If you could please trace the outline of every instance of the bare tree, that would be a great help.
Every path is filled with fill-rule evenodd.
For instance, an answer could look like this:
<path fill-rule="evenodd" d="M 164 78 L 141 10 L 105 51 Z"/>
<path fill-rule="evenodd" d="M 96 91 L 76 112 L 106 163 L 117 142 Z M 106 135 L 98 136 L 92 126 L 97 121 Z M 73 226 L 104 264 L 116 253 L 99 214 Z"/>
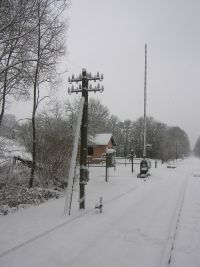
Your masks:
<path fill-rule="evenodd" d="M 33 185 L 34 176 L 36 164 L 36 112 L 39 104 L 43 98 L 40 98 L 40 93 L 41 85 L 45 83 L 49 83 L 52 87 L 54 81 L 57 76 L 56 68 L 58 61 L 59 57 L 63 55 L 65 50 L 65 45 L 64 36 L 66 28 L 66 21 L 61 20 L 61 16 L 64 11 L 68 5 L 68 2 L 64 0 L 59 1 L 53 0 L 37 0 L 34 14 L 35 18 L 35 25 L 36 25 L 33 37 L 34 39 L 29 41 L 29 53 L 31 58 L 35 58 L 36 62 L 30 66 L 28 64 L 27 68 L 31 69 L 31 75 L 33 87 L 33 98 L 32 121 L 32 164 L 31 175 L 29 185 L 31 188 Z"/>
<path fill-rule="evenodd" d="M 63 187 L 66 182 L 66 175 L 70 161 L 69 159 L 71 155 L 73 139 L 72 135 L 68 135 L 68 124 L 64 117 L 63 106 L 56 100 L 53 101 L 51 100 L 42 112 L 39 112 L 36 117 L 37 140 L 36 153 L 37 162 L 36 167 L 36 173 L 42 185 L 46 187 L 50 185 L 53 186 Z M 28 152 L 32 153 L 32 125 L 30 121 L 20 125 L 20 131 L 19 135 Z"/>
<path fill-rule="evenodd" d="M 90 135 L 94 135 L 97 133 L 108 132 L 112 132 L 111 125 L 110 127 L 109 119 L 110 113 L 107 107 L 102 104 L 98 99 L 91 98 L 89 99 L 88 108 L 88 132 Z M 69 121 L 72 128 L 73 130 L 73 126 L 76 121 L 77 117 L 77 113 L 79 109 L 79 98 L 78 98 L 71 102 L 69 101 L 68 100 L 65 104 L 65 109 L 67 117 L 68 122 Z"/>
<path fill-rule="evenodd" d="M 193 151 L 195 156 L 198 157 L 200 157 L 200 138 L 199 136 L 195 144 L 194 149 Z"/>
<path fill-rule="evenodd" d="M 165 132 L 164 135 L 163 150 L 163 154 L 164 160 L 173 160 L 178 158 L 182 158 L 184 156 L 188 156 L 190 152 L 190 145 L 188 137 L 186 133 L 180 128 L 176 126 L 177 127 L 167 127 Z"/>
<path fill-rule="evenodd" d="M 32 58 L 28 58 L 27 49 L 27 40 L 30 39 L 34 29 L 33 28 L 34 26 L 32 22 L 33 18 L 33 9 L 35 5 L 35 1 L 25 0 L 12 0 L 8 1 L 1 1 L 0 6 L 0 14 L 1 18 L 0 25 L 0 81 L 0 125 L 1 125 L 6 106 L 6 102 L 8 98 L 12 97 L 17 98 L 18 96 L 23 97 L 21 96 L 29 97 L 28 88 L 30 84 L 29 80 L 29 76 L 25 67 L 25 62 L 32 62 L 36 59 Z"/>
<path fill-rule="evenodd" d="M 127 119 L 122 122 L 119 122 L 119 126 L 121 134 L 120 143 L 120 148 L 121 146 L 120 153 L 123 153 L 123 156 L 126 157 L 130 148 L 131 144 L 131 133 L 133 126 L 133 124 L 131 120 Z"/>
<path fill-rule="evenodd" d="M 109 123 L 108 121 L 109 126 L 111 129 L 113 135 L 115 135 L 115 134 L 117 131 L 118 126 L 119 122 L 119 118 L 117 116 L 113 115 L 111 115 L 109 119 Z"/>
<path fill-rule="evenodd" d="M 37 160 L 37 164 L 39 168 L 37 168 L 38 173 L 42 180 L 44 185 L 52 185 L 62 187 L 64 186 L 67 171 L 70 160 L 69 159 L 71 155 L 72 147 L 72 136 L 67 134 L 68 130 L 68 126 L 66 122 L 63 117 L 63 108 L 57 100 L 51 103 L 49 108 L 38 115 L 36 120 L 37 124 L 37 141 L 40 145 L 36 146 Z"/>
<path fill-rule="evenodd" d="M 65 114 L 68 127 L 68 133 L 69 135 L 73 135 L 75 130 L 76 122 L 78 115 L 79 105 L 80 101 L 80 97 L 77 98 L 72 101 L 68 101 L 70 100 L 65 101 L 64 105 L 65 109 Z"/>
<path fill-rule="evenodd" d="M 107 107 L 102 104 L 98 99 L 90 98 L 88 108 L 88 123 L 89 125 L 88 130 L 89 134 L 94 135 L 97 133 L 100 133 L 109 131 L 109 125 L 108 127 L 109 117 L 110 113 Z"/>

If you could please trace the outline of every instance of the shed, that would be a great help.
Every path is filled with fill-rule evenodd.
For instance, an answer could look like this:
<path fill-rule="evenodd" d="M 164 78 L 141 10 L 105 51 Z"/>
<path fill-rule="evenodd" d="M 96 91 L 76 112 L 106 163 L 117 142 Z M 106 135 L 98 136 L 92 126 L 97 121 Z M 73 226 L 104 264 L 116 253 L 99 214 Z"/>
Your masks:
<path fill-rule="evenodd" d="M 90 136 L 89 135 L 88 142 L 88 155 L 92 162 L 101 162 L 105 155 L 107 150 L 110 149 L 114 149 L 116 145 L 116 143 L 112 134 L 110 133 L 99 133 L 101 134 L 96 134 L 94 137 Z"/>

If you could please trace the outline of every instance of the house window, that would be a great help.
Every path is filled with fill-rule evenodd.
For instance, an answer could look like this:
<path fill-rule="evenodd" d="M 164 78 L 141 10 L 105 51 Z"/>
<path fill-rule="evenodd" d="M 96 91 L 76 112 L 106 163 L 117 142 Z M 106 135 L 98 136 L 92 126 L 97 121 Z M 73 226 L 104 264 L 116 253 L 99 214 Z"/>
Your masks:
<path fill-rule="evenodd" d="M 92 156 L 94 154 L 94 150 L 93 147 L 88 147 L 88 156 Z"/>

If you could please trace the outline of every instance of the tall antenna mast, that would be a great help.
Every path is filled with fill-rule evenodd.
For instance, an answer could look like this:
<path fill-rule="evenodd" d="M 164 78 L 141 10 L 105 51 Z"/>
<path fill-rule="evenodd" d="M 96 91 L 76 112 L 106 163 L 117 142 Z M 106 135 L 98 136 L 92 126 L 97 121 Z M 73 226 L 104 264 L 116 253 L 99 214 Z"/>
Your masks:
<path fill-rule="evenodd" d="M 145 44 L 145 66 L 144 81 L 144 138 L 143 143 L 144 141 L 143 154 L 143 158 L 146 158 L 146 121 L 147 123 L 146 116 L 146 92 L 147 76 L 147 44 Z"/>

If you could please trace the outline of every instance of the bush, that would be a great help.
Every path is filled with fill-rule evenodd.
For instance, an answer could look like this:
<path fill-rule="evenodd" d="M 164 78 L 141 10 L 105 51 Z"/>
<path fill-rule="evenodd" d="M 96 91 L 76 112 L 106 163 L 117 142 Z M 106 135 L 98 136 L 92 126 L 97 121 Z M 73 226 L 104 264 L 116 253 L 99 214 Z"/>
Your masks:
<path fill-rule="evenodd" d="M 29 207 L 31 205 L 37 205 L 46 201 L 50 199 L 56 199 L 60 197 L 61 196 L 61 192 L 51 189 L 36 187 L 32 188 L 28 188 L 24 186 L 10 185 L 11 186 L 1 189 L 0 190 L 0 215 L 7 215 L 8 213 L 12 213 L 21 208 Z"/>

